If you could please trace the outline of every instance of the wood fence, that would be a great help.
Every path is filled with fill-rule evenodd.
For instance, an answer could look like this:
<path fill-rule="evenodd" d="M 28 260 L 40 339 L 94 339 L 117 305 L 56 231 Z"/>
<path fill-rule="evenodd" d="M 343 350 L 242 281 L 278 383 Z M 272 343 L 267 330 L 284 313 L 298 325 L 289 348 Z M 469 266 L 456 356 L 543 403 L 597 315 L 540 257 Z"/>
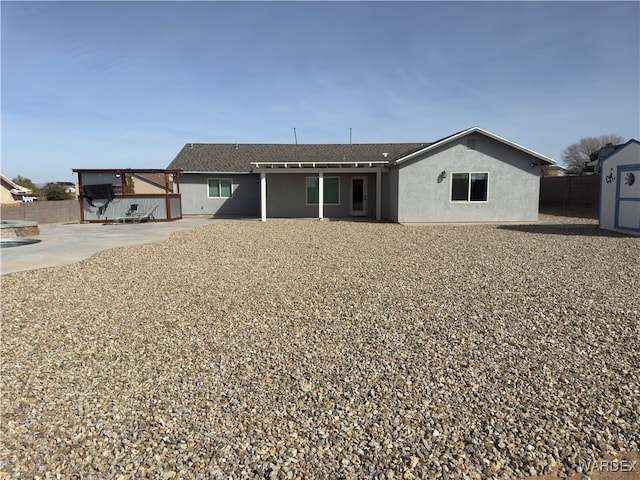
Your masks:
<path fill-rule="evenodd" d="M 597 211 L 599 209 L 600 195 L 600 175 L 584 175 L 580 176 L 542 177 L 540 185 L 540 198 L 539 200 L 540 208 L 551 207 L 556 208 L 579 209 L 593 209 Z"/>

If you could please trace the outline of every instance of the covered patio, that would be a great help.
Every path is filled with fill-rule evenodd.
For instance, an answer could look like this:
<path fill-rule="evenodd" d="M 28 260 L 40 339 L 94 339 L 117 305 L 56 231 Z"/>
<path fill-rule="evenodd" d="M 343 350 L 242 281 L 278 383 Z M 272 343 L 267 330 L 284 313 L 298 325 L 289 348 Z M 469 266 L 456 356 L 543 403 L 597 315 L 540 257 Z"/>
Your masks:
<path fill-rule="evenodd" d="M 340 216 L 374 216 L 376 220 L 382 219 L 382 174 L 388 172 L 388 161 L 374 161 L 362 162 L 346 161 L 312 162 L 251 162 L 252 171 L 260 175 L 260 202 L 261 220 L 266 222 L 268 214 L 268 201 L 273 194 L 270 185 L 275 188 L 281 204 L 286 203 L 292 208 L 301 208 L 301 188 L 278 188 L 281 184 L 291 183 L 294 179 L 304 177 L 304 206 L 313 208 L 317 205 L 317 218 L 321 220 L 327 216 L 327 209 L 331 208 Z M 369 190 L 373 190 L 375 209 L 369 206 Z M 281 180 L 282 175 L 291 176 L 288 182 Z M 368 181 L 373 176 L 373 182 Z M 345 192 L 348 198 L 344 200 Z"/>

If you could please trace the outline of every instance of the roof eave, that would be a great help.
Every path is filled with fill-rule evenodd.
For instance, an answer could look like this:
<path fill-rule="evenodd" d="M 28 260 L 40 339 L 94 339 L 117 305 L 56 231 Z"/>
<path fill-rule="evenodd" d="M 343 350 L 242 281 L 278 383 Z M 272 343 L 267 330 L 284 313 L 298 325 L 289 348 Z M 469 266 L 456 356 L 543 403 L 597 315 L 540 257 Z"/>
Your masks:
<path fill-rule="evenodd" d="M 129 168 L 119 168 L 97 169 L 93 169 L 73 168 L 72 171 L 74 173 L 111 173 L 115 172 L 128 174 L 127 173 L 135 174 L 134 173 L 148 173 L 171 174 L 180 174 L 184 171 L 181 169 L 161 169 Z"/>
<path fill-rule="evenodd" d="M 557 162 L 552 159 L 518 144 L 479 127 L 472 127 L 467 129 L 424 148 L 413 153 L 397 159 L 393 164 L 396 165 L 403 163 L 426 153 L 465 136 L 472 133 L 480 133 L 533 156 L 545 163 L 549 165 L 557 165 Z"/>
<path fill-rule="evenodd" d="M 624 143 L 619 145 L 612 151 L 601 159 L 597 161 L 602 164 L 604 162 L 631 144 L 635 143 L 636 144 L 640 144 L 640 141 L 637 140 L 633 138 L 631 138 L 631 139 Z"/>
<path fill-rule="evenodd" d="M 214 174 L 218 175 L 220 174 L 229 175 L 233 174 L 234 175 L 244 175 L 254 173 L 250 171 L 229 171 L 207 170 L 184 170 L 180 173 L 185 174 Z"/>

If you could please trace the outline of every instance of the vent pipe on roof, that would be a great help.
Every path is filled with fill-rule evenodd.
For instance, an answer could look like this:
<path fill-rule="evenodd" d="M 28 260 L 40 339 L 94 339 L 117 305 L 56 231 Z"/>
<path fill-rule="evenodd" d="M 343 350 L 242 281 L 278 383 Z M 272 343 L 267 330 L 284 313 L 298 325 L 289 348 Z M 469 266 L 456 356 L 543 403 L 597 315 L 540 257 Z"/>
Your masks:
<path fill-rule="evenodd" d="M 294 133 L 295 145 L 299 144 L 297 142 L 297 136 L 296 129 L 297 128 L 293 127 Z"/>
<path fill-rule="evenodd" d="M 352 144 L 352 129 L 350 126 L 349 132 L 351 133 L 349 133 L 350 145 Z"/>

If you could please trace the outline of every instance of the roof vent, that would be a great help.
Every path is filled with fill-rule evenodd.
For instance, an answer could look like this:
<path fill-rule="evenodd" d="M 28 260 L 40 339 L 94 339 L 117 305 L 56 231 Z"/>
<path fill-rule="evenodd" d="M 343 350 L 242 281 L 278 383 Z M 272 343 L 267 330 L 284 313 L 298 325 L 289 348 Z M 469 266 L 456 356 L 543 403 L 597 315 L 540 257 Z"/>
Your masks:
<path fill-rule="evenodd" d="M 193 149 L 193 143 L 190 143 L 190 149 Z"/>
<path fill-rule="evenodd" d="M 475 150 L 476 148 L 476 139 L 474 138 L 468 138 L 467 141 L 467 147 L 472 150 Z"/>

